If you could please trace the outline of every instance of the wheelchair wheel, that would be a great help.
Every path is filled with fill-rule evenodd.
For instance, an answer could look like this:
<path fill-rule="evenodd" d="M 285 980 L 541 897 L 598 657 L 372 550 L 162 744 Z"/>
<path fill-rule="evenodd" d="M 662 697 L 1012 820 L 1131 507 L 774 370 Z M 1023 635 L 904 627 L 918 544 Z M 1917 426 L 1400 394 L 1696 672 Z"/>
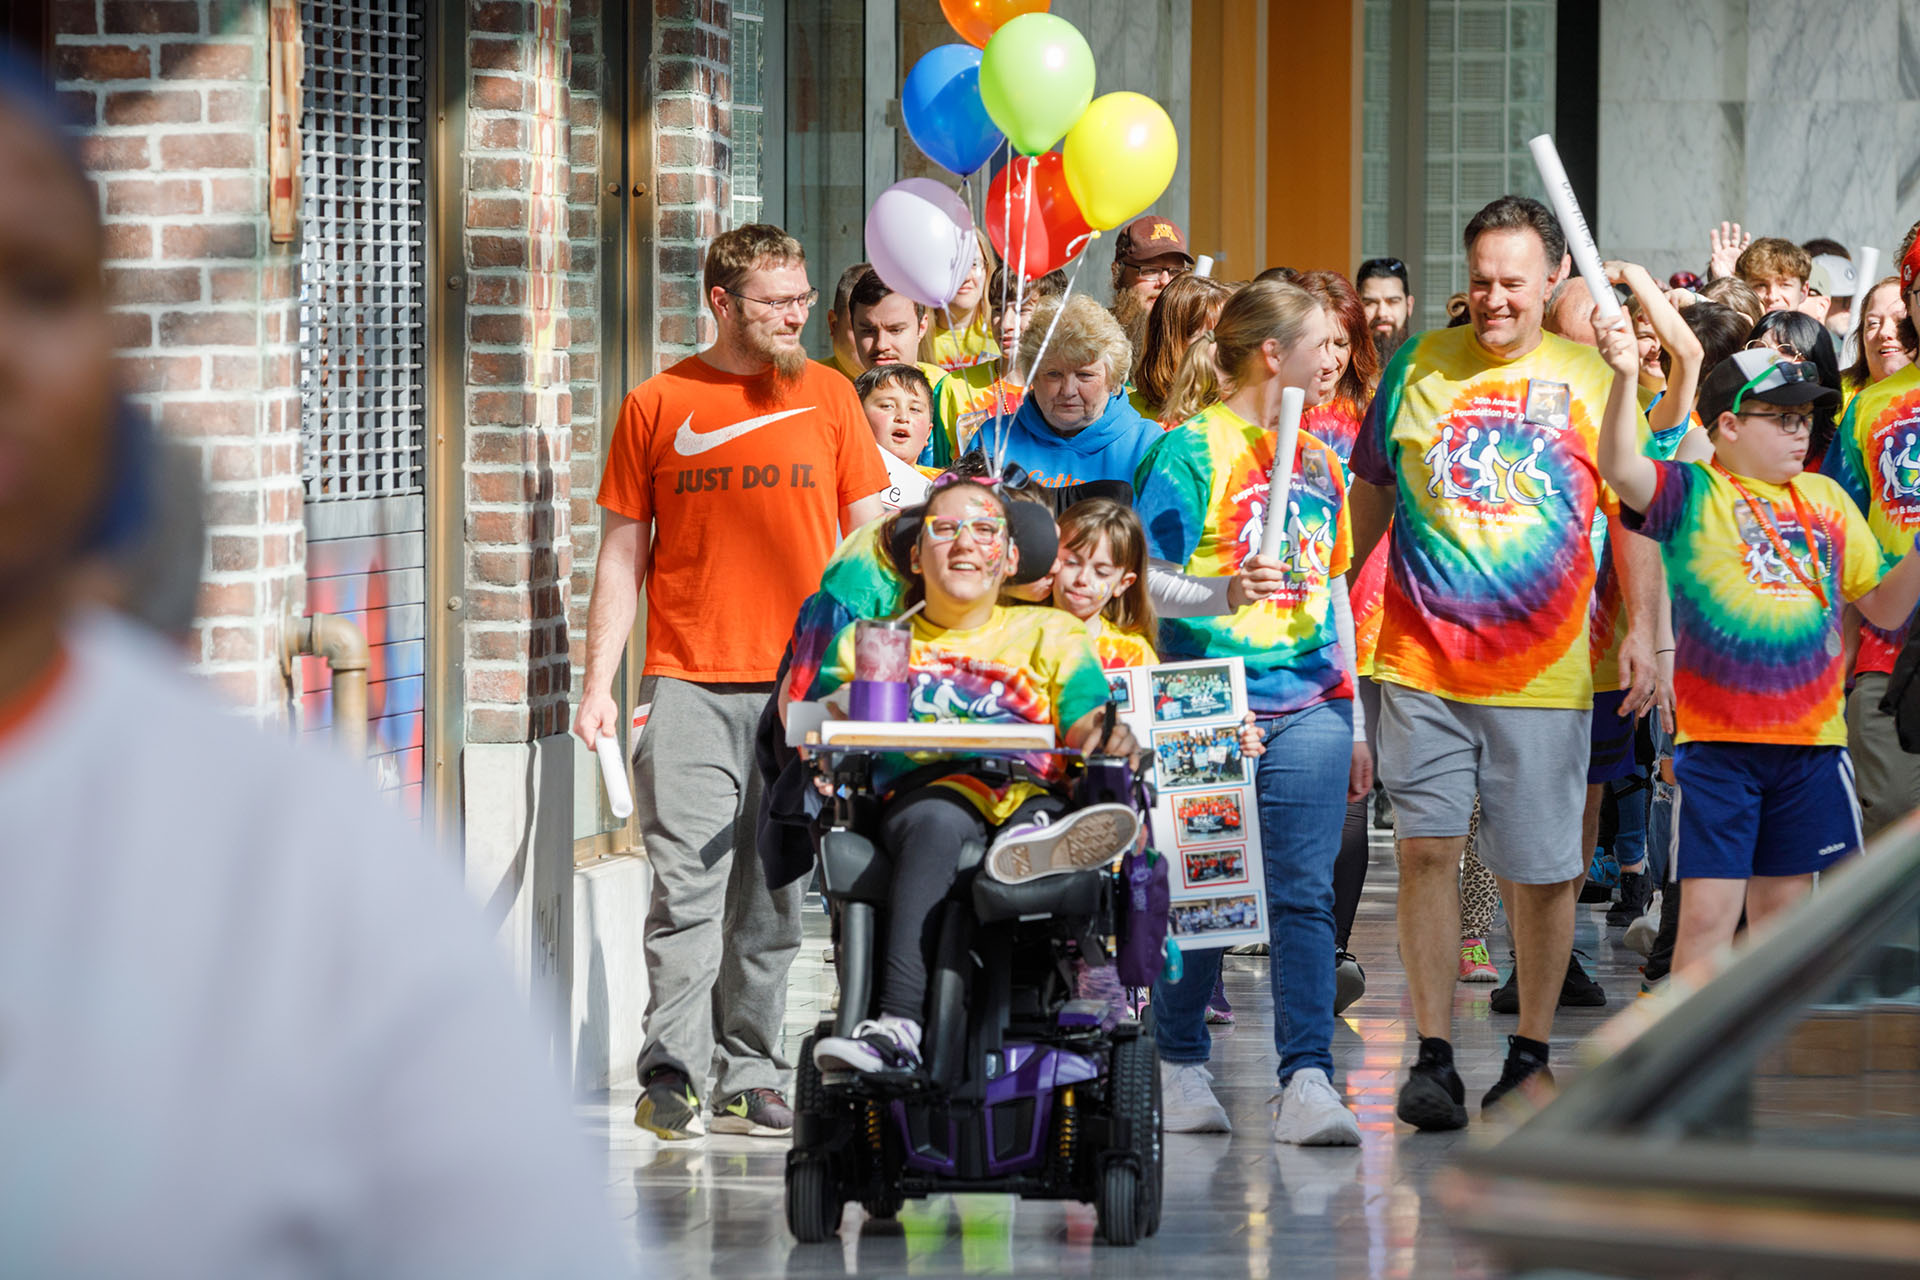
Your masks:
<path fill-rule="evenodd" d="M 1108 1165 L 1103 1175 L 1099 1209 L 1103 1235 L 1113 1244 L 1131 1244 L 1158 1231 L 1163 1183 L 1163 1140 L 1160 1084 L 1156 1046 L 1149 1029 L 1115 1043 L 1112 1051 L 1110 1093 L 1115 1119 L 1126 1119 L 1133 1161 L 1123 1165 L 1117 1161 Z M 1123 1219 L 1107 1202 L 1118 1192 L 1113 1173 L 1124 1166 L 1135 1201 Z M 1126 1239 L 1107 1229 L 1111 1220 L 1116 1228 L 1126 1227 Z"/>
<path fill-rule="evenodd" d="M 1133 1246 L 1141 1236 L 1141 1224 L 1137 1215 L 1142 1189 L 1139 1177 L 1130 1165 L 1116 1162 L 1109 1165 L 1104 1172 L 1097 1208 L 1099 1229 L 1103 1238 L 1110 1244 L 1120 1246 Z"/>
<path fill-rule="evenodd" d="M 843 1204 L 838 1193 L 830 1162 L 821 1157 L 802 1157 L 797 1153 L 789 1161 L 786 1173 L 786 1214 L 789 1227 L 798 1241 L 804 1244 L 820 1243 L 831 1239 L 838 1231 Z"/>

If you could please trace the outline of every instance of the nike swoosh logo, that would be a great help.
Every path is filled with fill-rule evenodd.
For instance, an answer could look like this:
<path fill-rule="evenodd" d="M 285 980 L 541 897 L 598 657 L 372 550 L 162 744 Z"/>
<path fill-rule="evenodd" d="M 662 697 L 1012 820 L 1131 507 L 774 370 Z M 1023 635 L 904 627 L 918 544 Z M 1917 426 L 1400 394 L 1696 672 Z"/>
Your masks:
<path fill-rule="evenodd" d="M 684 457 L 691 457 L 712 449 L 769 424 L 811 411 L 813 406 L 800 407 L 749 419 L 707 432 L 695 432 L 691 427 L 692 414 L 680 425 L 674 439 L 675 452 Z"/>

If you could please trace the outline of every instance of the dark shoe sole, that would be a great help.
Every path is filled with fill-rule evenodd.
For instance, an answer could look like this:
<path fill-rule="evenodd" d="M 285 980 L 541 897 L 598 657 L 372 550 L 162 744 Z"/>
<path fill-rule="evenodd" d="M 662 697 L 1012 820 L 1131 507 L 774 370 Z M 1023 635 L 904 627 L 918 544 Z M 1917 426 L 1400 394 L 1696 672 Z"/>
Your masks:
<path fill-rule="evenodd" d="M 666 1140 L 687 1140 L 703 1136 L 706 1132 L 697 1111 L 681 1111 L 677 1114 L 663 1116 L 650 1098 L 643 1095 L 637 1103 L 634 1118 L 635 1125 Z"/>
<path fill-rule="evenodd" d="M 1424 1132 L 1452 1131 L 1467 1127 L 1469 1115 L 1464 1104 L 1455 1101 L 1448 1090 L 1438 1081 L 1422 1075 L 1410 1075 L 1398 1094 L 1396 1117 Z"/>

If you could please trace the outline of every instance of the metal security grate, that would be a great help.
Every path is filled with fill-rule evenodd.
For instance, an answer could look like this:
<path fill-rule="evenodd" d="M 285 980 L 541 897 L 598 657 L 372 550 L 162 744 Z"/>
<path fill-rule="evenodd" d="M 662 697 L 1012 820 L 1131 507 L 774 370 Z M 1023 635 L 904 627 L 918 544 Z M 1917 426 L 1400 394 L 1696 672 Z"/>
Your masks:
<path fill-rule="evenodd" d="M 425 147 L 423 115 L 422 25 L 418 0 L 300 0 L 306 52 L 302 163 L 300 315 L 303 469 L 306 501 L 322 502 L 423 493 L 425 394 Z"/>

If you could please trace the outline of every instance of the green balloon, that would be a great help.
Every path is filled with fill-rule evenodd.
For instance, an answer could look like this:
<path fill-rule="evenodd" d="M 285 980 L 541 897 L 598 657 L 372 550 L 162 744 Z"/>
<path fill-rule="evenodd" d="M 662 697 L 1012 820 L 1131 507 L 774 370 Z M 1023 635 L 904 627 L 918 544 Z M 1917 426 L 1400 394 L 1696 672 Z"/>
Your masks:
<path fill-rule="evenodd" d="M 984 47 L 980 72 L 980 93 L 988 116 L 1020 154 L 1037 155 L 1046 152 L 1069 131 L 1091 103 L 1095 82 L 1093 55 L 1087 41 L 1069 21 L 1047 13 L 1031 13 L 1010 20 L 996 32 Z"/>

